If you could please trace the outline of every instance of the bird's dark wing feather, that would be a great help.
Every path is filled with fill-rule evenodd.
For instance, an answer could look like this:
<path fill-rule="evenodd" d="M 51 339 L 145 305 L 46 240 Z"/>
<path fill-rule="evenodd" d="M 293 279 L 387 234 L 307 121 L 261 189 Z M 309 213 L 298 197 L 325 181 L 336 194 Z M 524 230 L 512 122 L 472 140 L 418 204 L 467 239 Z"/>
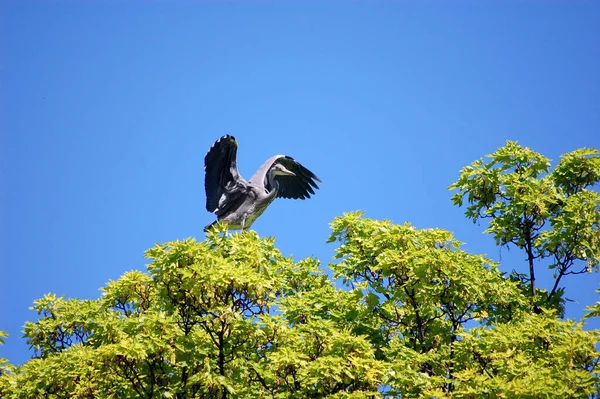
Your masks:
<path fill-rule="evenodd" d="M 294 176 L 276 176 L 275 178 L 279 184 L 279 190 L 276 196 L 280 198 L 303 199 L 310 198 L 311 194 L 315 194 L 313 188 L 317 189 L 319 188 L 315 181 L 321 182 L 321 180 L 309 170 L 292 158 L 288 156 L 281 156 L 273 163 L 279 163 L 296 175 Z"/>
<path fill-rule="evenodd" d="M 208 152 L 205 157 L 205 177 L 206 209 L 210 212 L 216 212 L 220 215 L 223 211 L 221 208 L 232 202 L 237 202 L 236 198 L 240 196 L 244 192 L 247 185 L 246 181 L 241 177 L 238 170 L 236 161 L 237 149 L 237 143 L 234 137 L 229 135 L 225 135 L 215 142 Z"/>
<path fill-rule="evenodd" d="M 231 189 L 226 192 L 219 203 L 218 208 L 214 212 L 218 217 L 225 216 L 230 213 L 235 212 L 245 201 L 247 197 L 254 194 L 252 191 L 250 186 L 246 184 L 240 184 L 238 183 Z"/>

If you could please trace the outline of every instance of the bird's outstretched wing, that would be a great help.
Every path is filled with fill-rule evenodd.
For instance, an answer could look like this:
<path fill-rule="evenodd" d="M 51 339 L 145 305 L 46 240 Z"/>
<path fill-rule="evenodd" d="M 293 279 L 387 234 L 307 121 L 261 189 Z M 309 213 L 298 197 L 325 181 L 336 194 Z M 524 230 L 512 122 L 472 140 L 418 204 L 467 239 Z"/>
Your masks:
<path fill-rule="evenodd" d="M 206 209 L 210 212 L 216 212 L 218 215 L 222 213 L 225 207 L 233 202 L 245 191 L 247 184 L 245 180 L 240 176 L 237 166 L 236 158 L 238 145 L 234 137 L 229 135 L 225 135 L 215 142 L 208 152 L 205 157 L 205 177 Z"/>
<path fill-rule="evenodd" d="M 274 164 L 279 163 L 287 169 L 295 174 L 295 176 L 285 176 L 279 175 L 275 177 L 279 184 L 279 189 L 277 195 L 280 198 L 303 199 L 310 198 L 311 194 L 315 194 L 313 188 L 317 189 L 319 188 L 315 181 L 322 182 L 319 178 L 309 170 L 291 157 L 287 156 L 280 156 L 272 163 Z"/>

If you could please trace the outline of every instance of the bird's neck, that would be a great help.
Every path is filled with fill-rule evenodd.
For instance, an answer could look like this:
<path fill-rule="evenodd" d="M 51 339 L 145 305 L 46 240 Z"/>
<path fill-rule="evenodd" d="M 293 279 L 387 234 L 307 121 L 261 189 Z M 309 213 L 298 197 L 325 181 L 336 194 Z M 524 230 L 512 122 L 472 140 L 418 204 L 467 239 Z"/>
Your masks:
<path fill-rule="evenodd" d="M 269 171 L 268 175 L 267 176 L 270 190 L 267 191 L 270 193 L 275 193 L 278 191 L 279 187 L 279 185 L 277 181 L 273 172 L 274 171 Z"/>

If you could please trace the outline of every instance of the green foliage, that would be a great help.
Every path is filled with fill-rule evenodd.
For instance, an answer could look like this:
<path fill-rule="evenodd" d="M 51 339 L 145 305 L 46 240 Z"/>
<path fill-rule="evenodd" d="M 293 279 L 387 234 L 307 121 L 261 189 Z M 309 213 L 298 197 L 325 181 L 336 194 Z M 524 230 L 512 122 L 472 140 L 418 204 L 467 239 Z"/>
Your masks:
<path fill-rule="evenodd" d="M 598 269 L 600 257 L 600 194 L 592 189 L 600 180 L 600 153 L 593 149 L 580 149 L 563 155 L 555 169 L 551 172 L 549 160 L 540 154 L 519 145 L 515 142 L 508 141 L 506 146 L 487 156 L 490 160 L 486 163 L 481 159 L 462 169 L 459 180 L 449 187 L 458 191 L 452 198 L 455 204 L 461 206 L 467 203 L 465 215 L 475 222 L 486 218 L 490 220 L 486 232 L 493 235 L 498 245 L 513 245 L 526 252 L 529 264 L 529 283 L 532 298 L 536 294 L 534 260 L 547 259 L 549 268 L 554 271 L 555 283 L 546 297 L 548 303 L 556 302 L 555 295 L 560 295 L 559 284 L 562 277 L 571 274 L 579 274 Z"/>
<path fill-rule="evenodd" d="M 2 376 L 6 374 L 11 372 L 13 368 L 12 367 L 8 362 L 8 359 L 2 358 L 0 358 L 0 381 Z M 9 335 L 5 332 L 0 330 L 0 345 L 4 344 L 5 340 L 8 336 Z"/>
<path fill-rule="evenodd" d="M 334 219 L 329 241 L 337 244 L 331 279 L 314 257 L 297 261 L 281 255 L 272 238 L 259 238 L 255 232 L 228 235 L 223 226 L 212 229 L 202 243 L 192 239 L 159 244 L 145 252 L 150 261 L 146 272 L 131 271 L 103 287 L 101 298 L 91 300 L 69 299 L 48 294 L 33 303 L 40 319 L 25 324 L 24 335 L 36 354 L 33 359 L 17 367 L 0 358 L 0 398 L 404 398 L 441 397 L 474 398 L 597 398 L 599 384 L 597 347 L 599 331 L 585 331 L 581 322 L 560 319 L 564 306 L 563 289 L 557 287 L 561 277 L 573 272 L 576 262 L 585 262 L 585 269 L 598 267 L 598 194 L 590 189 L 600 178 L 599 158 L 594 150 L 579 150 L 564 156 L 552 173 L 545 157 L 511 142 L 493 154 L 489 164 L 478 161 L 462 171 L 454 201 L 460 205 L 466 199 L 468 218 L 490 218 L 489 230 L 501 245 L 514 244 L 535 258 L 550 259 L 549 267 L 557 273 L 556 285 L 550 291 L 534 288 L 534 275 L 504 274 L 487 257 L 466 252 L 449 231 L 369 219 L 357 211 Z M 588 317 L 600 316 L 600 303 L 590 307 Z M 7 335 L 0 331 L 0 344 Z"/>
<path fill-rule="evenodd" d="M 385 379 L 388 395 L 410 398 L 452 395 L 458 397 L 581 397 L 594 393 L 596 378 L 591 371 L 595 370 L 597 355 L 595 351 L 596 333 L 583 331 L 581 324 L 558 320 L 554 314 L 536 315 L 517 279 L 504 277 L 493 263 L 482 256 L 466 253 L 450 232 L 439 229 L 418 230 L 409 224 L 395 225 L 389 222 L 366 219 L 359 213 L 350 213 L 332 223 L 333 233 L 329 241 L 340 241 L 336 256 L 341 262 L 332 266 L 336 277 L 343 278 L 350 286 L 364 290 L 363 302 L 377 322 L 370 322 L 378 327 L 370 334 L 373 345 L 378 348 L 379 358 L 390 366 Z"/>
<path fill-rule="evenodd" d="M 422 350 L 431 348 L 433 337 L 451 336 L 452 331 L 472 320 L 491 322 L 509 320 L 527 306 L 514 283 L 503 278 L 495 265 L 481 255 L 473 255 L 463 251 L 450 232 L 439 229 L 418 230 L 409 224 L 395 225 L 390 222 L 364 219 L 360 213 L 352 213 L 336 219 L 332 222 L 333 233 L 330 240 L 340 240 L 341 244 L 335 254 L 342 262 L 332 266 L 336 277 L 341 277 L 352 284 L 362 283 L 366 293 L 366 304 L 370 310 L 381 317 L 388 334 L 400 333 L 413 338 L 413 349 Z M 428 340 L 425 335 L 425 331 L 435 331 Z"/>
<path fill-rule="evenodd" d="M 319 268 L 316 259 L 306 259 L 298 263 L 282 256 L 274 246 L 274 239 L 261 239 L 253 232 L 227 236 L 213 230 L 201 244 L 193 240 L 177 241 L 156 246 L 145 253 L 151 260 L 147 274 L 136 271 L 128 272 L 118 280 L 109 282 L 98 300 L 63 299 L 50 294 L 35 302 L 34 308 L 42 318 L 25 326 L 25 335 L 38 357 L 0 377 L 0 394 L 3 398 L 34 397 L 111 397 L 148 398 L 152 397 L 223 398 L 228 396 L 249 398 L 274 397 L 362 397 L 376 395 L 385 366 L 375 358 L 373 349 L 364 337 L 353 334 L 347 313 L 360 302 L 355 294 L 336 289 Z"/>
<path fill-rule="evenodd" d="M 586 307 L 586 310 L 588 310 L 588 313 L 583 317 L 588 318 L 596 317 L 600 316 L 600 301 L 599 301 L 594 304 L 594 305 Z M 600 294 L 600 289 L 599 289 L 595 291 L 598 292 L 596 293 Z"/>
<path fill-rule="evenodd" d="M 516 397 L 520 398 L 533 397 L 588 397 L 596 392 L 597 375 L 593 371 L 597 369 L 598 357 L 595 347 L 597 340 L 594 332 L 583 331 L 581 323 L 559 320 L 551 314 L 527 315 L 514 323 L 500 324 L 491 329 L 479 327 L 470 330 L 456 346 L 456 359 L 461 371 L 454 374 L 457 381 L 457 396 L 473 397 L 485 394 L 490 397 Z"/>

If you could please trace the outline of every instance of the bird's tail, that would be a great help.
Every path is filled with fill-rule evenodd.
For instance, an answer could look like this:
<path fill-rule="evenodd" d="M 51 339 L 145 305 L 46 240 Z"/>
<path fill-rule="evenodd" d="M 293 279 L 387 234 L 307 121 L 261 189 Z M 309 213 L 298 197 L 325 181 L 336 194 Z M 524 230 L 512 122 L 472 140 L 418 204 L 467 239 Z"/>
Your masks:
<path fill-rule="evenodd" d="M 218 223 L 218 219 L 214 221 L 208 225 L 204 227 L 204 232 L 206 232 L 214 225 Z"/>

